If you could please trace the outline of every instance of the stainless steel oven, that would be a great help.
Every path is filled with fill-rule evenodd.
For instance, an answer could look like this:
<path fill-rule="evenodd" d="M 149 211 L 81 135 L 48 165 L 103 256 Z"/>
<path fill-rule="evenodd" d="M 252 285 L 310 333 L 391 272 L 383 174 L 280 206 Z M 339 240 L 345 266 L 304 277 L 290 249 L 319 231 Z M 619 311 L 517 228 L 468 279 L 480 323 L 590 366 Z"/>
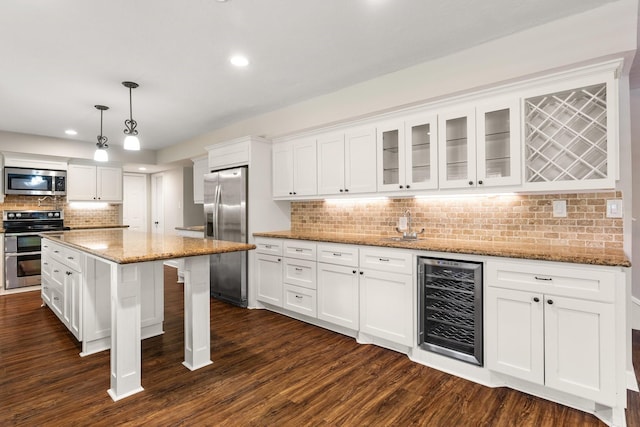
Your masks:
<path fill-rule="evenodd" d="M 38 285 L 41 281 L 41 240 L 40 233 L 50 231 L 58 231 L 63 229 L 63 211 L 3 211 L 3 225 L 5 230 L 4 243 L 5 275 L 5 289 L 13 289 Z"/>

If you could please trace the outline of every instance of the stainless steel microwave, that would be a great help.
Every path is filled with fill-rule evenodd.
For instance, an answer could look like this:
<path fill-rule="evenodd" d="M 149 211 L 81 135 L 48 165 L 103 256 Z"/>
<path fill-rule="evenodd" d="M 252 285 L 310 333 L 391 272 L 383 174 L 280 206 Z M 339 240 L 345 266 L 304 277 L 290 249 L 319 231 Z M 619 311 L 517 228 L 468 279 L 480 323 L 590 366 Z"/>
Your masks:
<path fill-rule="evenodd" d="M 51 170 L 10 167 L 4 167 L 5 189 L 5 195 L 42 195 L 61 196 L 66 195 L 66 171 L 62 170 Z"/>

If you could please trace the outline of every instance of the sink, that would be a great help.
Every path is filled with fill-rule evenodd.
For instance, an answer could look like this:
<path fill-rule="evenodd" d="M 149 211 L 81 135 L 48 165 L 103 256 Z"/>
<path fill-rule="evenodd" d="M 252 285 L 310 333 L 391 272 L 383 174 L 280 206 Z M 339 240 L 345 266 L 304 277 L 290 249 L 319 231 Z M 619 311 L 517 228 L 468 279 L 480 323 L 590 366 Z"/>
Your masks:
<path fill-rule="evenodd" d="M 400 236 L 397 236 L 393 237 L 388 237 L 380 239 L 383 241 L 394 242 L 410 242 L 417 241 L 422 239 L 424 238 L 405 238 Z"/>

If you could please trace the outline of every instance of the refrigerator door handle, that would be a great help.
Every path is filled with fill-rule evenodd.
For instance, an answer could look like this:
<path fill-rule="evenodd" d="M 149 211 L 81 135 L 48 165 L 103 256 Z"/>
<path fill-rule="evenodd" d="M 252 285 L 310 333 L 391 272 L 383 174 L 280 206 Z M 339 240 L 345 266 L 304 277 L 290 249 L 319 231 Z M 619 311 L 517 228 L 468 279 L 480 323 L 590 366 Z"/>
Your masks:
<path fill-rule="evenodd" d="M 219 217 L 220 202 L 221 194 L 221 186 L 217 184 L 214 199 L 214 239 L 218 240 L 220 232 L 219 229 L 220 224 Z"/>

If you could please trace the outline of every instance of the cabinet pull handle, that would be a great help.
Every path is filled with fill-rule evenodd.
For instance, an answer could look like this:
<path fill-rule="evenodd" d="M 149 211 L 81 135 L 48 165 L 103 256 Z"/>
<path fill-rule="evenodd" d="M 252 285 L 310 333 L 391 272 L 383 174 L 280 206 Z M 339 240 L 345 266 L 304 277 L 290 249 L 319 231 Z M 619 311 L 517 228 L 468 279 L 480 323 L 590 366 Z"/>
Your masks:
<path fill-rule="evenodd" d="M 48 290 L 48 286 L 44 286 L 44 290 Z"/>
<path fill-rule="evenodd" d="M 295 251 L 298 252 L 303 252 L 303 249 L 299 248 L 296 248 Z"/>
<path fill-rule="evenodd" d="M 271 249 L 272 246 L 268 244 L 266 244 L 265 247 L 267 249 Z"/>
<path fill-rule="evenodd" d="M 67 258 L 67 259 L 72 260 L 75 258 L 71 256 L 70 256 L 68 257 Z"/>
<path fill-rule="evenodd" d="M 66 271 L 65 274 L 68 275 L 68 276 L 72 274 L 72 272 L 68 271 Z"/>
<path fill-rule="evenodd" d="M 58 273 L 60 271 L 56 269 L 57 270 L 53 270 L 54 273 Z"/>
<path fill-rule="evenodd" d="M 473 181 L 469 181 L 468 183 L 471 187 L 473 185 Z"/>
<path fill-rule="evenodd" d="M 387 258 L 379 258 L 379 261 L 384 262 L 389 262 L 389 259 Z"/>
<path fill-rule="evenodd" d="M 48 265 L 48 262 L 44 262 L 43 265 Z"/>
<path fill-rule="evenodd" d="M 296 298 L 298 299 L 302 299 L 303 297 L 299 295 L 295 295 Z"/>
<path fill-rule="evenodd" d="M 543 277 L 539 276 L 535 276 L 533 277 L 537 280 L 544 281 L 552 281 L 552 278 L 550 277 Z"/>
<path fill-rule="evenodd" d="M 356 270 L 351 271 L 354 273 L 352 274 L 356 274 Z"/>
<path fill-rule="evenodd" d="M 361 270 L 359 274 L 361 275 L 364 275 L 364 272 L 362 271 Z"/>
<path fill-rule="evenodd" d="M 551 305 L 553 304 L 553 300 L 552 299 L 548 299 L 547 302 L 550 306 Z"/>
<path fill-rule="evenodd" d="M 348 192 L 349 190 L 350 189 L 345 189 L 345 192 Z"/>
<path fill-rule="evenodd" d="M 538 302 L 541 300 L 537 297 L 535 297 L 534 296 L 533 301 L 537 303 Z"/>
<path fill-rule="evenodd" d="M 339 192 L 343 192 L 345 190 L 341 189 L 340 188 Z"/>
<path fill-rule="evenodd" d="M 60 252 L 57 250 L 52 251 L 57 254 L 58 253 Z"/>
<path fill-rule="evenodd" d="M 58 298 L 57 296 L 53 298 L 56 302 L 57 301 L 59 300 L 59 296 Z"/>
<path fill-rule="evenodd" d="M 298 267 L 297 268 L 296 266 L 295 271 L 299 271 L 299 272 L 303 271 L 303 269 Z"/>
<path fill-rule="evenodd" d="M 340 257 L 341 257 L 342 254 L 340 253 L 333 253 L 333 256 Z"/>

